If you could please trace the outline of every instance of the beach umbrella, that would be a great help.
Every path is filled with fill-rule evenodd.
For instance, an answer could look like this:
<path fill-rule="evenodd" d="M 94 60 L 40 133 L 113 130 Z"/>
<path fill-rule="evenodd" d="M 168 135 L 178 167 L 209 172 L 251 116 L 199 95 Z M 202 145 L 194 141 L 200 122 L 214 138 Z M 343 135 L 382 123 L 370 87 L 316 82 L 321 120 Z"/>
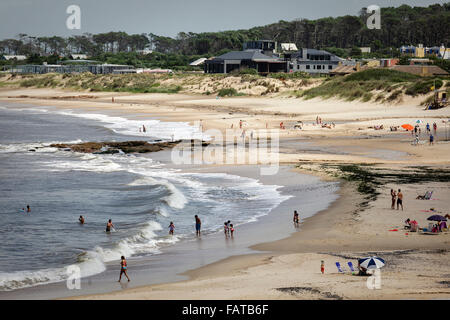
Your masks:
<path fill-rule="evenodd" d="M 433 215 L 428 218 L 427 219 L 427 220 L 432 221 L 447 221 L 447 220 L 444 216 L 438 215 Z"/>
<path fill-rule="evenodd" d="M 419 124 L 423 123 L 423 121 L 421 120 L 417 120 L 416 123 Z"/>
<path fill-rule="evenodd" d="M 358 260 L 360 267 L 362 267 L 368 270 L 371 269 L 377 269 L 381 268 L 385 265 L 385 261 L 381 258 L 374 256 L 370 257 L 364 258 Z"/>
<path fill-rule="evenodd" d="M 403 124 L 401 127 L 407 130 L 413 130 L 414 128 L 412 125 L 408 124 Z"/>

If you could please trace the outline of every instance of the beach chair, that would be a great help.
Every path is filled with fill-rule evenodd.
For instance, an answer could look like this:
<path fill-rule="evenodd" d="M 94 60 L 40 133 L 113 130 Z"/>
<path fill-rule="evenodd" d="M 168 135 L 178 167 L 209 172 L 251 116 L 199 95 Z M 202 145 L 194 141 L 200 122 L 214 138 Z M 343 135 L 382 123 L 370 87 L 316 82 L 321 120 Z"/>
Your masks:
<path fill-rule="evenodd" d="M 430 200 L 433 193 L 433 191 L 429 191 L 431 192 L 427 192 L 429 193 L 425 195 L 424 200 Z"/>
<path fill-rule="evenodd" d="M 353 275 L 354 273 L 355 275 L 356 271 L 353 266 L 352 262 L 348 262 L 348 265 Z"/>
<path fill-rule="evenodd" d="M 336 266 L 338 270 L 339 273 L 344 273 L 344 271 L 343 271 L 339 262 L 336 262 Z"/>

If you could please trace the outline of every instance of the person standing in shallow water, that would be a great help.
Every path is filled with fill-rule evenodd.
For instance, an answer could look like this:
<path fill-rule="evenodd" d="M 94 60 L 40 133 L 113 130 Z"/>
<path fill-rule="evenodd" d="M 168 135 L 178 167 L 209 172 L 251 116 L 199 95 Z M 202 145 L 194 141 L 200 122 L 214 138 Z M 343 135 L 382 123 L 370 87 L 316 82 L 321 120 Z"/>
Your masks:
<path fill-rule="evenodd" d="M 399 210 L 399 206 L 401 206 L 403 212 L 403 205 L 402 203 L 403 199 L 403 195 L 400 188 L 399 190 L 398 188 L 397 199 L 397 210 Z"/>
<path fill-rule="evenodd" d="M 84 224 L 85 222 L 85 220 L 83 216 L 81 215 L 80 214 L 79 220 L 80 224 Z"/>
<path fill-rule="evenodd" d="M 199 236 L 200 236 L 201 232 L 201 221 L 199 217 L 197 216 L 199 215 L 195 215 L 195 219 L 196 235 Z"/>
<path fill-rule="evenodd" d="M 293 221 L 295 226 L 298 226 L 299 222 L 299 215 L 297 211 L 295 209 L 294 214 Z"/>
<path fill-rule="evenodd" d="M 110 232 L 113 227 L 114 229 L 114 224 L 113 226 L 112 221 L 113 220 L 109 219 L 106 227 L 106 232 Z"/>
<path fill-rule="evenodd" d="M 124 273 L 128 280 L 129 283 L 130 281 L 130 279 L 127 273 L 127 262 L 124 256 L 121 256 L 121 269 L 119 278 L 118 282 L 119 282 L 121 281 L 122 273 L 123 275 Z"/>

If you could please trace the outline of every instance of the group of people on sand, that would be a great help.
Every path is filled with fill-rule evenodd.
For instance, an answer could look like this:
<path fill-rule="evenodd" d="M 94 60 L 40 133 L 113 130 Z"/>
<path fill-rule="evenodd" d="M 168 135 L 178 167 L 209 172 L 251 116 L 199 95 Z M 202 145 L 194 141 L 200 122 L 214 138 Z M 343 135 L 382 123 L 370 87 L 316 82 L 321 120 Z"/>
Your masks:
<path fill-rule="evenodd" d="M 397 207 L 397 209 L 398 211 L 401 206 L 402 212 L 403 210 L 403 194 L 399 188 L 397 193 L 394 189 L 391 189 L 391 201 L 392 199 L 391 205 L 391 209 L 395 209 L 395 204 Z"/>
<path fill-rule="evenodd" d="M 433 131 L 431 130 L 431 126 L 428 122 L 426 125 L 426 132 L 428 135 L 429 145 L 434 145 L 435 135 L 436 137 L 437 131 L 437 125 L 435 121 L 432 125 Z M 421 130 L 420 126 L 417 123 L 412 131 L 411 129 L 411 133 L 415 138 L 413 142 L 414 145 L 419 145 Z"/>

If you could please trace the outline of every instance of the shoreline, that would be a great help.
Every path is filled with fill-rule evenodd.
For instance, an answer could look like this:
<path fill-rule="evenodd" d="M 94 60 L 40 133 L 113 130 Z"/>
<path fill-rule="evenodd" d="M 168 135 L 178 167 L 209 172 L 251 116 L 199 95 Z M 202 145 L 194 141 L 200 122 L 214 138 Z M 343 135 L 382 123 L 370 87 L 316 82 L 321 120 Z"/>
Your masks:
<path fill-rule="evenodd" d="M 437 237 L 389 232 L 389 228 L 402 224 L 406 217 L 423 217 L 417 212 L 427 204 L 414 200 L 413 193 L 421 193 L 423 188 L 439 190 L 439 201 L 433 202 L 433 206 L 438 206 L 442 209 L 450 207 L 450 194 L 446 182 L 426 182 L 401 186 L 406 190 L 407 202 L 414 204 L 404 212 L 392 212 L 384 208 L 382 203 L 388 201 L 384 193 L 366 208 L 359 212 L 358 204 L 363 200 L 361 195 L 355 191 L 356 187 L 346 182 L 340 189 L 340 197 L 328 208 L 303 221 L 300 230 L 282 239 L 253 245 L 249 248 L 260 253 L 234 256 L 182 273 L 191 279 L 133 288 L 103 294 L 78 296 L 70 299 L 302 299 L 341 298 L 348 299 L 371 298 L 376 299 L 429 298 L 450 299 L 450 290 L 438 285 L 450 275 L 448 246 L 449 234 L 442 234 Z M 314 145 L 326 150 L 325 154 L 308 151 L 299 154 L 296 140 L 283 147 L 284 153 L 280 159 L 281 163 L 297 163 L 302 160 L 313 165 L 319 163 L 369 163 L 376 167 L 381 163 L 392 171 L 399 170 L 413 165 L 450 168 L 447 142 L 439 142 L 434 150 L 426 146 L 413 149 L 408 144 L 409 136 L 401 134 L 389 138 L 385 132 L 379 137 L 366 131 L 362 132 L 371 140 L 354 138 L 360 132 L 357 128 L 362 121 L 351 127 L 347 125 L 338 133 L 308 131 Z M 350 277 L 337 273 L 334 263 L 339 257 L 353 260 L 364 255 L 377 252 L 388 256 L 394 265 L 405 269 L 399 281 L 399 271 L 386 267 L 387 277 L 401 288 L 390 287 L 386 290 L 368 290 L 363 286 L 360 277 Z M 430 288 L 424 283 L 419 270 L 410 270 L 401 257 L 412 256 L 414 268 L 426 270 L 436 279 L 444 279 Z M 400 150 L 405 153 L 384 160 L 371 157 L 373 153 L 380 152 L 387 142 L 391 150 Z M 327 174 L 296 169 L 297 171 L 327 179 L 332 179 Z M 301 266 L 303 275 L 292 276 L 286 266 L 291 268 Z M 321 260 L 325 260 L 327 272 L 325 276 L 316 271 Z M 438 274 L 430 267 L 443 261 L 447 264 L 442 265 L 444 273 Z M 205 119 L 205 127 L 213 126 L 222 115 L 218 114 L 212 120 Z M 411 291 L 414 286 L 428 288 L 419 296 Z M 403 274 L 418 278 L 408 284 Z M 339 154 L 330 147 L 344 149 L 348 154 Z M 160 121 L 172 121 L 170 114 L 165 114 Z M 269 277 L 264 285 L 258 282 L 258 277 Z M 281 141 L 286 141 L 294 136 L 281 136 Z M 436 154 L 433 158 L 427 156 L 430 149 Z M 89 107 L 94 110 L 100 110 L 100 105 Z M 256 103 L 257 99 L 248 99 L 249 104 Z M 439 261 L 435 261 L 435 255 L 443 255 Z M 383 188 L 398 187 L 388 183 Z M 293 281 L 298 286 L 291 290 Z M 327 141 L 327 137 L 333 137 L 333 141 Z M 357 150 L 348 147 L 357 145 Z M 195 117 L 208 117 L 202 114 Z M 80 103 L 81 109 L 86 103 Z M 341 133 L 349 137 L 344 139 Z M 276 288 L 284 284 L 285 288 Z M 350 283 L 349 289 L 344 285 Z M 230 283 L 239 284 L 233 287 Z M 116 110 L 121 106 L 113 106 Z"/>

